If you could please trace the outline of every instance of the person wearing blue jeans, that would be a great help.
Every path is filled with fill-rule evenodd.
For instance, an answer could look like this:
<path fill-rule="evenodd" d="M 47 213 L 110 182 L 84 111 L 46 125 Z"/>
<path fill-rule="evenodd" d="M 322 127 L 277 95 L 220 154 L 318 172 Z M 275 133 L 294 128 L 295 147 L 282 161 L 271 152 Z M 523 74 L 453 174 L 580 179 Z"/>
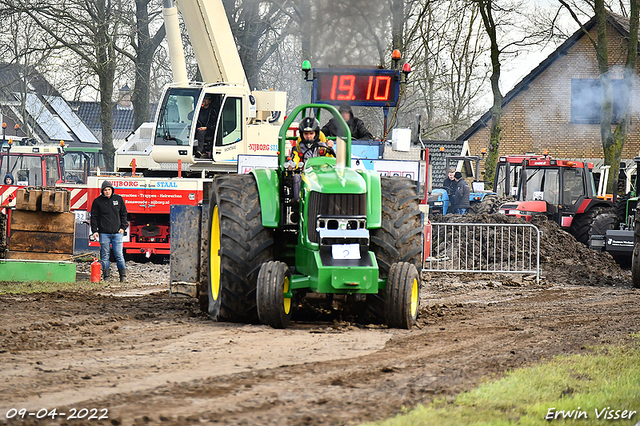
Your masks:
<path fill-rule="evenodd" d="M 110 275 L 110 248 L 113 248 L 116 259 L 121 283 L 126 281 L 126 267 L 123 252 L 123 237 L 125 230 L 128 226 L 126 206 L 122 197 L 114 193 L 113 187 L 109 181 L 103 181 L 101 188 L 101 195 L 93 201 L 91 209 L 91 228 L 94 239 L 99 240 L 101 247 L 101 260 L 103 271 L 104 280 L 108 279 Z"/>
<path fill-rule="evenodd" d="M 456 181 L 454 196 L 455 213 L 462 215 L 466 215 L 470 207 L 470 202 L 469 198 L 470 194 L 470 188 L 467 182 L 462 178 L 462 174 L 458 171 L 459 172 L 455 172 L 454 177 Z"/>
<path fill-rule="evenodd" d="M 105 280 L 109 277 L 110 265 L 110 248 L 112 248 L 116 259 L 116 264 L 120 274 L 121 278 L 126 276 L 126 267 L 123 252 L 123 233 L 118 232 L 113 234 L 105 233 L 99 233 L 99 240 L 101 248 L 101 261 L 103 269 L 105 273 Z"/>

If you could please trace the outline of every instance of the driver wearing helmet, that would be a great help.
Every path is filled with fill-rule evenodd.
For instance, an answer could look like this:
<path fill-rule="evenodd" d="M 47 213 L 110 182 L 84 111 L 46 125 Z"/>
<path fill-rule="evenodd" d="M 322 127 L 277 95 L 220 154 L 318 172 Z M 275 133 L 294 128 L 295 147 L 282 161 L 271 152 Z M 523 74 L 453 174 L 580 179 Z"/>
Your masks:
<path fill-rule="evenodd" d="M 332 141 L 328 143 L 326 137 L 320 130 L 320 124 L 316 118 L 312 117 L 304 117 L 299 124 L 299 137 L 296 145 L 292 150 L 292 159 L 297 166 L 301 162 L 306 163 L 309 158 L 321 156 L 331 156 L 335 157 L 335 153 L 332 148 Z"/>

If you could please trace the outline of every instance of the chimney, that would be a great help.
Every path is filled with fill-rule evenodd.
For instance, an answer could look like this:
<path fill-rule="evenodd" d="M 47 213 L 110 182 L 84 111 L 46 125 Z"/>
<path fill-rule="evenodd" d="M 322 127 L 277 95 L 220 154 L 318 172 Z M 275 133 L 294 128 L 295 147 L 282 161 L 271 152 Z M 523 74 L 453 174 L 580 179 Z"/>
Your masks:
<path fill-rule="evenodd" d="M 120 100 L 118 104 L 118 108 L 121 109 L 132 109 L 131 96 L 130 92 L 132 91 L 126 83 L 124 86 L 119 89 L 119 98 Z"/>

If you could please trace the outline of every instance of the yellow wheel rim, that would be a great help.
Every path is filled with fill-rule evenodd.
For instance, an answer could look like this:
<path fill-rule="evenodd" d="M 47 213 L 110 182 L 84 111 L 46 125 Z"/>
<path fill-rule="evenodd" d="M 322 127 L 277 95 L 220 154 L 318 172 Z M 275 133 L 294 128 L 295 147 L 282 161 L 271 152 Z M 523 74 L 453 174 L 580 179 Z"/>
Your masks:
<path fill-rule="evenodd" d="M 218 300 L 220 287 L 220 268 L 221 264 L 220 255 L 220 247 L 221 243 L 220 232 L 220 224 L 218 210 L 218 206 L 216 205 L 212 213 L 211 229 L 210 234 L 210 263 L 211 291 L 214 300 Z"/>
<path fill-rule="evenodd" d="M 291 307 L 291 299 L 286 297 L 285 296 L 283 306 L 284 304 L 284 312 L 287 316 L 289 314 Z M 284 284 L 283 293 L 288 293 L 289 291 L 289 278 L 287 275 L 284 280 Z"/>
<path fill-rule="evenodd" d="M 418 287 L 418 280 L 414 279 L 412 287 L 411 298 L 411 314 L 413 318 L 417 315 L 418 301 L 419 294 Z"/>

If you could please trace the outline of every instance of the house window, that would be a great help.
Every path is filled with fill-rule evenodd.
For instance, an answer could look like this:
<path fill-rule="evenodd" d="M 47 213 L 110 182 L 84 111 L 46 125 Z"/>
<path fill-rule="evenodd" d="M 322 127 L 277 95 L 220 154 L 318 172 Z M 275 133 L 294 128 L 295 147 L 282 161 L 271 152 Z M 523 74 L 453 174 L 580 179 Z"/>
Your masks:
<path fill-rule="evenodd" d="M 582 124 L 600 124 L 601 100 L 600 79 L 572 79 L 571 86 L 571 122 Z M 624 83 L 622 79 L 612 80 L 613 100 L 613 112 L 612 123 L 619 123 L 622 113 L 622 107 L 628 94 L 624 87 Z"/>

